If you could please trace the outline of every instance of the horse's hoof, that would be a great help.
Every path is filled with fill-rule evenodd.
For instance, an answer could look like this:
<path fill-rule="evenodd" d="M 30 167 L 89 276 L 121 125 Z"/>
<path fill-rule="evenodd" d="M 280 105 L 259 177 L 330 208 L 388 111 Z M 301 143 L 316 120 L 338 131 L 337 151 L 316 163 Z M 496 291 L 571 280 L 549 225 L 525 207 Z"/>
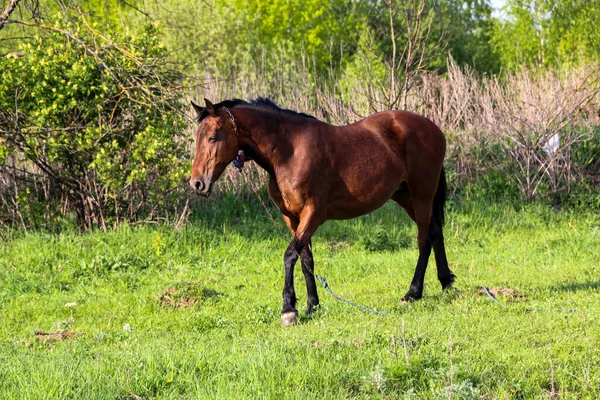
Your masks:
<path fill-rule="evenodd" d="M 440 280 L 440 282 L 444 291 L 453 288 L 453 283 L 455 282 L 456 278 L 456 276 L 452 273 L 451 273 L 449 278 L 448 279 Z"/>
<path fill-rule="evenodd" d="M 409 292 L 402 298 L 401 303 L 403 304 L 407 304 L 407 303 L 412 301 L 419 300 L 422 298 L 422 294 L 411 293 Z"/>
<path fill-rule="evenodd" d="M 297 317 L 297 312 L 286 312 L 281 314 L 281 324 L 284 326 L 288 326 L 297 325 L 298 322 Z"/>
<path fill-rule="evenodd" d="M 306 315 L 309 315 L 317 311 L 319 307 L 319 306 L 317 303 L 316 305 L 308 304 L 306 310 Z"/>

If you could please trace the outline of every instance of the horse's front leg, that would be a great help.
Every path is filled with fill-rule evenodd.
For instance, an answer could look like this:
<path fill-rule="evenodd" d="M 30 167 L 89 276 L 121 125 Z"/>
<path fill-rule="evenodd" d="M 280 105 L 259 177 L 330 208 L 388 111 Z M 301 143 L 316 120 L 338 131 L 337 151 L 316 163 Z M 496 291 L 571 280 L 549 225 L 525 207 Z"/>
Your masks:
<path fill-rule="evenodd" d="M 315 307 L 319 305 L 319 300 L 316 286 L 314 268 L 314 262 L 312 252 L 312 246 L 310 240 L 308 245 L 303 248 L 301 255 L 302 269 L 305 279 L 307 291 L 307 305 L 306 314 L 309 314 L 313 312 Z"/>
<path fill-rule="evenodd" d="M 296 297 L 294 287 L 294 267 L 298 258 L 299 251 L 298 250 L 298 239 L 295 237 L 290 243 L 284 255 L 284 265 L 285 271 L 283 295 L 283 307 L 281 313 L 281 322 L 283 326 L 295 325 L 297 322 L 297 317 L 298 313 L 295 307 L 296 303 Z"/>
<path fill-rule="evenodd" d="M 300 221 L 294 237 L 287 249 L 284 256 L 285 273 L 283 295 L 283 308 L 281 314 L 281 324 L 287 326 L 297 324 L 297 317 L 298 313 L 295 308 L 296 302 L 293 279 L 294 267 L 299 255 L 302 255 L 303 261 L 302 265 L 305 278 L 307 282 L 307 290 L 309 297 L 309 305 L 307 311 L 312 311 L 312 306 L 318 305 L 318 298 L 316 294 L 316 285 L 314 281 L 312 254 L 309 244 L 312 236 L 318 227 L 324 222 L 324 218 L 318 213 L 318 209 L 312 205 L 306 205 L 303 210 L 300 216 Z"/>

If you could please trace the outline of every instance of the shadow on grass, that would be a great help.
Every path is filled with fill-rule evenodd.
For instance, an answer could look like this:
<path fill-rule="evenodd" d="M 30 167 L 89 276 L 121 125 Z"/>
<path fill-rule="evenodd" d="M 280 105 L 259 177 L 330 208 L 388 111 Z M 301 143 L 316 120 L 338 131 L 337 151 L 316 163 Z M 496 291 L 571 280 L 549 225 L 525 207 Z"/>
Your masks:
<path fill-rule="evenodd" d="M 582 291 L 587 291 L 596 290 L 600 289 L 600 281 L 586 281 L 584 282 L 566 282 L 562 284 L 558 285 L 551 286 L 549 290 L 553 291 L 575 292 Z"/>
<path fill-rule="evenodd" d="M 277 209 L 269 198 L 265 191 L 261 191 L 261 195 L 276 223 L 274 223 L 253 193 L 240 195 L 224 195 L 216 201 L 212 200 L 201 202 L 189 219 L 192 226 L 200 225 L 216 234 L 222 234 L 233 233 L 256 240 L 264 240 L 281 239 L 283 255 L 287 241 L 291 240 L 291 236 L 281 217 L 281 212 Z M 329 221 L 320 227 L 314 237 L 334 245 L 340 243 L 354 244 L 358 242 L 369 251 L 397 250 L 401 248 L 411 247 L 416 238 L 412 237 L 416 232 L 409 232 L 413 225 L 408 216 L 401 208 L 394 204 L 389 203 L 372 213 L 352 220 L 344 221 Z M 286 238 L 281 237 L 282 231 Z"/>

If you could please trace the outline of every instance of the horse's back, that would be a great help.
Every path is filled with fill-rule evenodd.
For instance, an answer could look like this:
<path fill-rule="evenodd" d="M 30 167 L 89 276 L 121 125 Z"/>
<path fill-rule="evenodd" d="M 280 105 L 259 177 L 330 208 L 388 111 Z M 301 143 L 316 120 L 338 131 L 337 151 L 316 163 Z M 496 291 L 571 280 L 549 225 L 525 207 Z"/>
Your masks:
<path fill-rule="evenodd" d="M 328 218 L 339 219 L 351 218 L 371 212 L 385 203 L 399 189 L 402 182 L 407 182 L 414 187 L 421 179 L 436 183 L 442 167 L 445 150 L 445 141 L 443 133 L 432 121 L 415 113 L 404 111 L 388 111 L 375 114 L 351 125 L 336 127 L 326 133 L 326 153 L 331 166 L 328 176 L 330 183 L 328 198 Z"/>
<path fill-rule="evenodd" d="M 370 134 L 384 138 L 390 141 L 390 145 L 406 145 L 423 146 L 435 150 L 445 149 L 445 139 L 443 134 L 437 125 L 427 118 L 414 112 L 399 110 L 392 110 L 376 113 L 347 127 L 355 127 L 359 130 L 363 130 Z"/>
<path fill-rule="evenodd" d="M 437 125 L 427 118 L 413 112 L 397 110 L 391 110 L 377 113 L 353 124 L 339 127 L 335 127 L 335 134 L 330 136 L 330 141 L 334 142 L 332 146 L 334 157 L 341 161 L 340 167 L 347 165 L 360 164 L 361 169 L 370 166 L 395 171 L 401 175 L 409 172 L 413 164 L 421 164 L 418 160 L 427 160 L 431 166 L 441 168 L 445 154 L 446 144 L 444 135 Z"/>

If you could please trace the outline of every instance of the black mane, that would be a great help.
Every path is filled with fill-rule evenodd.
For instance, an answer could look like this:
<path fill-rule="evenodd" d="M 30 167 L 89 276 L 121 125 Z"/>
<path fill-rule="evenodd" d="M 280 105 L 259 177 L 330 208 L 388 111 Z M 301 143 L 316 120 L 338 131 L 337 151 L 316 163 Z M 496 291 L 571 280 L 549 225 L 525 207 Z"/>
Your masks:
<path fill-rule="evenodd" d="M 297 112 L 293 110 L 282 108 L 270 99 L 266 97 L 257 97 L 257 98 L 247 101 L 239 99 L 225 100 L 214 105 L 215 110 L 224 107 L 229 109 L 233 109 L 237 106 L 248 106 L 260 108 L 291 115 L 303 117 L 305 118 L 316 119 L 315 117 L 305 113 Z M 197 121 L 200 122 L 208 116 L 208 112 L 205 108 L 197 117 Z"/>

